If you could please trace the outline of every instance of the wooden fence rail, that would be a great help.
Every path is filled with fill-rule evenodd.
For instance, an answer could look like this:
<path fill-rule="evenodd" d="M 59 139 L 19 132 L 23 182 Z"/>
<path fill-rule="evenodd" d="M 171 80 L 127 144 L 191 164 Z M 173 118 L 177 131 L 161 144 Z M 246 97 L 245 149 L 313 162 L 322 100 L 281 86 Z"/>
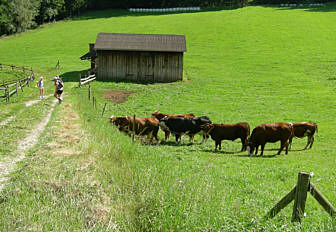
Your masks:
<path fill-rule="evenodd" d="M 311 194 L 318 202 L 329 214 L 330 216 L 335 217 L 336 215 L 336 209 L 332 205 L 322 194 L 322 193 L 317 190 L 315 186 L 310 180 L 310 176 L 308 173 L 300 172 L 298 175 L 298 180 L 296 186 L 284 197 L 274 206 L 266 216 L 272 218 L 292 201 L 295 200 L 294 203 L 292 217 L 292 222 L 301 222 L 302 218 L 304 214 L 306 198 L 307 198 L 307 192 L 310 192 Z"/>
<path fill-rule="evenodd" d="M 80 74 L 79 77 L 79 87 L 80 87 L 85 84 L 95 80 L 96 79 L 96 75 L 94 74 L 88 74 L 83 78 L 82 79 Z"/>
<path fill-rule="evenodd" d="M 0 92 L 4 92 L 3 96 L 0 93 L 0 98 L 6 98 L 6 101 L 9 102 L 11 96 L 16 93 L 16 95 L 18 95 L 18 91 L 20 88 L 23 93 L 23 88 L 26 84 L 27 85 L 34 80 L 34 73 L 32 68 L 30 66 L 30 68 L 23 66 L 22 67 L 0 63 L 0 68 L 1 72 L 4 68 L 8 68 L 12 71 L 17 70 L 24 73 L 25 74 L 29 73 L 29 75 L 24 78 L 16 80 L 4 81 L 3 80 L 0 84 Z"/>
<path fill-rule="evenodd" d="M 0 85 L 0 92 L 3 91 L 4 91 L 4 95 L 0 95 L 0 98 L 6 98 L 6 101 L 9 102 L 11 96 L 14 94 L 18 95 L 18 91 L 20 88 L 23 93 L 23 87 L 27 85 L 29 86 L 29 83 L 33 81 L 34 80 L 33 76 L 28 76 L 24 78 L 16 81 L 14 83 L 8 84 L 5 83 L 5 84 Z"/>

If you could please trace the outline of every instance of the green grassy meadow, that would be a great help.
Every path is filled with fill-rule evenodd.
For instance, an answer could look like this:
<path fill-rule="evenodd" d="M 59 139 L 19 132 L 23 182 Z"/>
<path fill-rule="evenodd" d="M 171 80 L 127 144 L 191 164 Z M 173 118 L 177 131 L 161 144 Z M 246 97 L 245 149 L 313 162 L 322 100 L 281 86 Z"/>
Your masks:
<path fill-rule="evenodd" d="M 312 181 L 334 206 L 336 205 L 336 146 L 334 141 L 336 128 L 335 116 L 336 86 L 336 48 L 334 40 L 336 33 L 333 23 L 336 18 L 336 5 L 332 4 L 322 8 L 305 8 L 297 9 L 255 6 L 231 10 L 213 10 L 194 13 L 158 14 L 151 15 L 131 14 L 125 11 L 105 11 L 88 13 L 78 18 L 45 25 L 35 30 L 12 36 L 0 38 L 0 63 L 30 66 L 38 73 L 50 79 L 57 74 L 61 75 L 65 83 L 66 100 L 80 116 L 79 122 L 86 136 L 75 147 L 83 152 L 77 157 L 53 157 L 43 144 L 54 140 L 52 132 L 59 119 L 63 117 L 62 108 L 56 109 L 39 145 L 30 151 L 27 159 L 20 164 L 24 171 L 12 173 L 11 183 L 0 193 L 0 230 L 41 230 L 100 231 L 105 230 L 128 231 L 336 231 L 336 223 L 310 195 L 307 199 L 306 214 L 302 224 L 291 224 L 292 203 L 273 219 L 267 221 L 263 216 L 296 184 L 298 171 L 315 172 Z M 202 145 L 199 135 L 192 145 L 185 136 L 182 145 L 176 146 L 171 136 L 170 142 L 159 145 L 144 145 L 119 132 L 108 121 L 109 115 L 126 115 L 149 116 L 155 110 L 170 113 L 193 113 L 198 116 L 207 115 L 215 123 L 233 123 L 244 121 L 250 124 L 251 130 L 260 123 L 287 121 L 312 121 L 318 123 L 319 134 L 311 150 L 302 151 L 307 139 L 294 139 L 292 150 L 286 155 L 274 156 L 280 144 L 267 144 L 263 157 L 248 157 L 246 152 L 240 153 L 240 141 L 222 141 L 222 151 L 214 152 L 214 142 L 210 139 Z M 176 83 L 143 85 L 130 83 L 92 82 L 93 95 L 97 98 L 97 110 L 87 99 L 87 87 L 77 88 L 78 75 L 89 68 L 89 63 L 78 58 L 88 51 L 88 43 L 94 42 L 98 32 L 184 34 L 187 41 L 187 51 L 184 56 L 184 80 Z M 10 104 L 0 102 L 0 121 L 19 111 L 24 115 L 33 115 L 38 119 L 45 111 L 46 103 L 21 111 L 22 101 L 37 98 L 37 89 L 30 87 L 27 94 Z M 118 105 L 102 98 L 104 89 L 115 89 L 135 92 L 124 103 Z M 15 148 L 13 139 L 18 131 L 0 127 L 2 137 L 10 133 L 11 137 L 0 142 L 0 158 Z M 52 190 L 44 184 L 56 181 L 61 189 Z M 88 162 L 92 166 L 77 172 L 77 164 Z M 101 205 L 107 215 L 100 219 L 96 205 Z M 108 103 L 105 117 L 100 117 L 104 103 Z M 52 82 L 48 83 L 46 91 L 53 92 Z M 59 59 L 60 70 L 54 69 Z"/>

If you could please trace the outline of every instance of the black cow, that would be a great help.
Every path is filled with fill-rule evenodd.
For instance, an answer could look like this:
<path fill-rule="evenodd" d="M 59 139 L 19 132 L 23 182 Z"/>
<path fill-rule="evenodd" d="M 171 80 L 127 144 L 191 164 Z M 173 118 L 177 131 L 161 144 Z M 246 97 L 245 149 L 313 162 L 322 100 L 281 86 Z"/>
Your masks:
<path fill-rule="evenodd" d="M 200 116 L 202 117 L 188 118 L 183 118 L 179 117 L 173 118 L 165 117 L 159 121 L 159 124 L 162 129 L 170 131 L 171 133 L 175 135 L 176 141 L 181 143 L 181 137 L 184 133 L 185 134 L 190 136 L 190 140 L 192 143 L 195 134 L 202 134 L 203 138 L 202 142 L 204 142 L 205 141 L 207 137 L 205 133 L 201 128 L 201 126 L 207 123 L 211 123 L 209 117 L 205 116 Z"/>

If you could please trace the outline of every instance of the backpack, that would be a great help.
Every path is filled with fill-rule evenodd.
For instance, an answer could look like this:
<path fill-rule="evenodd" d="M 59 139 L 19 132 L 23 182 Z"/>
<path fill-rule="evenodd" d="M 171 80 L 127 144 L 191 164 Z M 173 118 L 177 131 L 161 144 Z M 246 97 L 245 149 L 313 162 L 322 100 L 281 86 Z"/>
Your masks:
<path fill-rule="evenodd" d="M 59 89 L 59 90 L 63 88 L 63 84 L 62 80 L 58 80 L 57 88 Z"/>

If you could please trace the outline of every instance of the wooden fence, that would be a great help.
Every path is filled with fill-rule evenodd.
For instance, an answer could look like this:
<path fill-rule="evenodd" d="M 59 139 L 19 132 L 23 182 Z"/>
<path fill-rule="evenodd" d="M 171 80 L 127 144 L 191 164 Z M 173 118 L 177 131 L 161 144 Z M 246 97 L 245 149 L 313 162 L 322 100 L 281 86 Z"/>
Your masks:
<path fill-rule="evenodd" d="M 336 210 L 328 200 L 324 197 L 320 191 L 318 191 L 314 184 L 310 180 L 310 174 L 308 173 L 300 172 L 298 175 L 298 179 L 297 183 L 292 190 L 277 203 L 270 211 L 266 216 L 272 218 L 282 209 L 288 205 L 288 204 L 294 200 L 294 203 L 292 217 L 292 222 L 301 222 L 301 220 L 304 215 L 305 205 L 307 196 L 307 192 L 310 192 L 311 194 L 318 202 L 328 213 L 330 216 L 335 218 L 336 214 Z"/>
<path fill-rule="evenodd" d="M 95 80 L 96 79 L 96 75 L 94 74 L 90 74 L 88 71 L 88 74 L 83 77 L 85 78 L 81 78 L 81 76 L 79 73 L 79 87 L 80 87 L 85 84 Z"/>
<path fill-rule="evenodd" d="M 32 69 L 32 68 L 23 67 L 19 67 L 14 65 L 1 64 L 0 62 L 0 70 L 3 70 L 4 68 L 8 68 L 12 71 L 17 70 L 22 72 L 26 77 L 17 80 L 5 81 L 0 82 L 0 94 L 0 98 L 6 98 L 6 101 L 9 102 L 11 96 L 14 94 L 18 95 L 19 91 L 18 91 L 20 88 L 23 93 L 23 87 L 27 85 L 34 80 L 34 73 Z M 2 96 L 1 92 L 4 92 Z M 28 76 L 27 72 L 28 73 L 30 74 Z"/>

